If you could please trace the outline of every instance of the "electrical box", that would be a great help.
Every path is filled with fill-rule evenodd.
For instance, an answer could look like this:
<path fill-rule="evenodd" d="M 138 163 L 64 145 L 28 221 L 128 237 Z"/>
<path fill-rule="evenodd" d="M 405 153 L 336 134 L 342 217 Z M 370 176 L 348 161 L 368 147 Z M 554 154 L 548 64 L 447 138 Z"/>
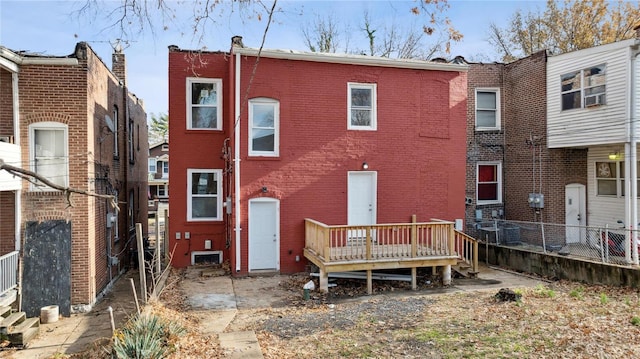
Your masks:
<path fill-rule="evenodd" d="M 544 208 L 544 195 L 539 193 L 530 193 L 528 197 L 528 202 L 530 207 L 533 208 L 539 209 Z"/>

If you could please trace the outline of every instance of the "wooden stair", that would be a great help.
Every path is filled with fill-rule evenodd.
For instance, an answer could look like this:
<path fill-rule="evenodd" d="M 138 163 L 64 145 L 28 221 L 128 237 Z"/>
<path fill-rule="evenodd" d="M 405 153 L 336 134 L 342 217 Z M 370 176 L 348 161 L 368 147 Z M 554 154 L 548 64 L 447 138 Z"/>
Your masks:
<path fill-rule="evenodd" d="M 477 278 L 478 272 L 475 272 L 471 270 L 471 265 L 466 262 L 462 260 L 458 260 L 458 262 L 456 265 L 452 266 L 452 270 L 453 270 L 462 276 L 466 278 Z"/>
<path fill-rule="evenodd" d="M 11 307 L 0 307 L 0 339 L 9 341 L 12 346 L 24 347 L 31 339 L 39 333 L 40 318 L 26 318 L 26 314 L 23 312 L 12 312 Z"/>

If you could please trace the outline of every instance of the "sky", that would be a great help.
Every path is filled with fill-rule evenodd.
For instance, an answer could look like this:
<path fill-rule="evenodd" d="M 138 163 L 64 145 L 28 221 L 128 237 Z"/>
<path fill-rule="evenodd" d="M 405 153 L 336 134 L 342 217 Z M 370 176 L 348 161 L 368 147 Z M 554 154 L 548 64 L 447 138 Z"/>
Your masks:
<path fill-rule="evenodd" d="M 194 0 L 165 0 L 175 11 L 173 17 L 162 18 L 155 8 L 150 8 L 155 31 L 145 30 L 139 33 L 136 26 L 128 27 L 129 39 L 123 46 L 127 62 L 127 81 L 129 90 L 142 99 L 148 115 L 168 113 L 168 45 L 176 45 L 182 49 L 230 50 L 231 36 L 240 35 L 246 47 L 260 47 L 267 18 L 260 18 L 249 9 L 225 6 L 218 7 L 214 16 L 215 22 L 210 23 L 194 36 L 192 27 Z M 111 64 L 112 44 L 119 38 L 124 38 L 119 29 L 111 26 L 116 18 L 107 16 L 122 2 L 114 0 L 98 1 L 99 7 L 79 15 L 78 11 L 86 1 L 70 1 L 0 0 L 0 44 L 14 51 L 26 50 L 30 52 L 59 56 L 72 54 L 78 41 L 86 41 L 110 68 Z M 345 38 L 341 39 L 342 47 L 348 42 L 349 50 L 366 49 L 367 43 L 359 31 L 365 11 L 369 13 L 372 24 L 382 27 L 396 24 L 421 27 L 425 18 L 411 14 L 411 8 L 417 5 L 415 1 L 395 0 L 362 1 L 348 0 L 320 1 L 278 0 L 278 10 L 267 34 L 264 48 L 308 51 L 301 30 L 319 16 L 332 16 L 345 30 Z M 474 61 L 495 61 L 500 60 L 487 41 L 490 22 L 504 27 L 515 10 L 527 12 L 545 8 L 544 0 L 507 0 L 497 1 L 449 0 L 450 7 L 446 12 L 454 27 L 464 35 L 463 40 L 453 44 L 449 57 L 460 55 Z M 264 4 L 271 4 L 269 0 L 264 0 Z"/>

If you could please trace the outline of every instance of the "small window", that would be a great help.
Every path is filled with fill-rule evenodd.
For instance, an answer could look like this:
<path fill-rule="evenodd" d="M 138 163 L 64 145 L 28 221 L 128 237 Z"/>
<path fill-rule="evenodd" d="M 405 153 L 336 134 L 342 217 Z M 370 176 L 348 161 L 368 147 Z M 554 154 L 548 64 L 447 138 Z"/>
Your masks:
<path fill-rule="evenodd" d="M 157 172 L 157 162 L 156 158 L 149 158 L 148 161 L 148 172 L 154 174 Z"/>
<path fill-rule="evenodd" d="M 189 169 L 187 172 L 188 188 L 187 219 L 190 221 L 217 221 L 221 220 L 222 196 L 221 198 L 222 186 L 221 182 L 222 170 Z"/>
<path fill-rule="evenodd" d="M 160 162 L 162 165 L 162 178 L 168 178 L 169 170 L 169 162 L 167 161 L 164 161 Z"/>
<path fill-rule="evenodd" d="M 492 204 L 501 203 L 501 163 L 479 163 L 477 166 L 477 204 Z"/>
<path fill-rule="evenodd" d="M 69 186 L 68 155 L 68 130 L 66 125 L 60 123 L 50 122 L 42 122 L 30 125 L 30 144 L 31 170 L 41 176 L 47 179 L 57 185 L 65 187 Z M 53 190 L 45 185 L 32 185 L 32 189 L 47 190 Z"/>
<path fill-rule="evenodd" d="M 561 75 L 561 88 L 562 110 L 568 110 L 586 107 L 600 106 L 606 104 L 606 65 L 599 65 L 593 67 L 574 72 Z"/>
<path fill-rule="evenodd" d="M 500 130 L 500 94 L 499 89 L 476 89 L 476 130 Z"/>
<path fill-rule="evenodd" d="M 222 113 L 222 80 L 218 79 L 187 78 L 187 122 L 187 128 L 201 130 L 219 130 L 223 127 L 221 125 Z"/>
<path fill-rule="evenodd" d="M 161 151 L 168 151 L 169 149 L 169 148 L 168 144 L 163 144 L 161 148 Z"/>
<path fill-rule="evenodd" d="M 249 100 L 249 154 L 256 156 L 278 156 L 279 142 L 279 102 L 275 100 L 261 98 Z"/>
<path fill-rule="evenodd" d="M 347 116 L 348 120 L 347 127 L 352 130 L 376 130 L 377 126 L 376 119 L 377 114 L 376 101 L 376 84 L 348 83 L 348 111 Z"/>

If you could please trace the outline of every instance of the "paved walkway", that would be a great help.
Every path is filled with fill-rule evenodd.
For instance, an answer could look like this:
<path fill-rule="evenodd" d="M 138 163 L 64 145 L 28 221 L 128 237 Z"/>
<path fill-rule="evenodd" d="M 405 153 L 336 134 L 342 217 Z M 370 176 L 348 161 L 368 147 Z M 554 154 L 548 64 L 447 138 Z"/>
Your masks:
<path fill-rule="evenodd" d="M 286 280 L 287 276 L 252 277 L 232 279 L 228 276 L 202 276 L 202 269 L 194 268 L 187 271 L 186 279 L 182 282 L 183 291 L 188 295 L 187 303 L 200 319 L 200 332 L 205 335 L 217 334 L 222 347 L 230 358 L 263 358 L 255 333 L 250 331 L 234 332 L 227 331 L 239 310 L 247 309 L 276 307 L 285 305 L 286 291 L 278 290 L 280 281 Z M 40 359 L 49 358 L 57 354 L 72 354 L 87 349 L 90 345 L 108 342 L 112 336 L 108 311 L 109 305 L 113 308 L 116 326 L 121 327 L 129 316 L 136 312 L 136 308 L 129 278 L 137 279 L 138 275 L 137 271 L 129 271 L 114 284 L 113 290 L 100 301 L 91 312 L 83 314 L 74 314 L 69 318 L 61 318 L 58 322 L 41 325 L 40 334 L 23 350 L 0 352 L 0 358 L 29 359 Z M 494 291 L 507 287 L 513 288 L 535 286 L 546 282 L 518 274 L 481 265 L 479 279 L 455 279 L 452 286 L 434 293 L 487 290 Z"/>

